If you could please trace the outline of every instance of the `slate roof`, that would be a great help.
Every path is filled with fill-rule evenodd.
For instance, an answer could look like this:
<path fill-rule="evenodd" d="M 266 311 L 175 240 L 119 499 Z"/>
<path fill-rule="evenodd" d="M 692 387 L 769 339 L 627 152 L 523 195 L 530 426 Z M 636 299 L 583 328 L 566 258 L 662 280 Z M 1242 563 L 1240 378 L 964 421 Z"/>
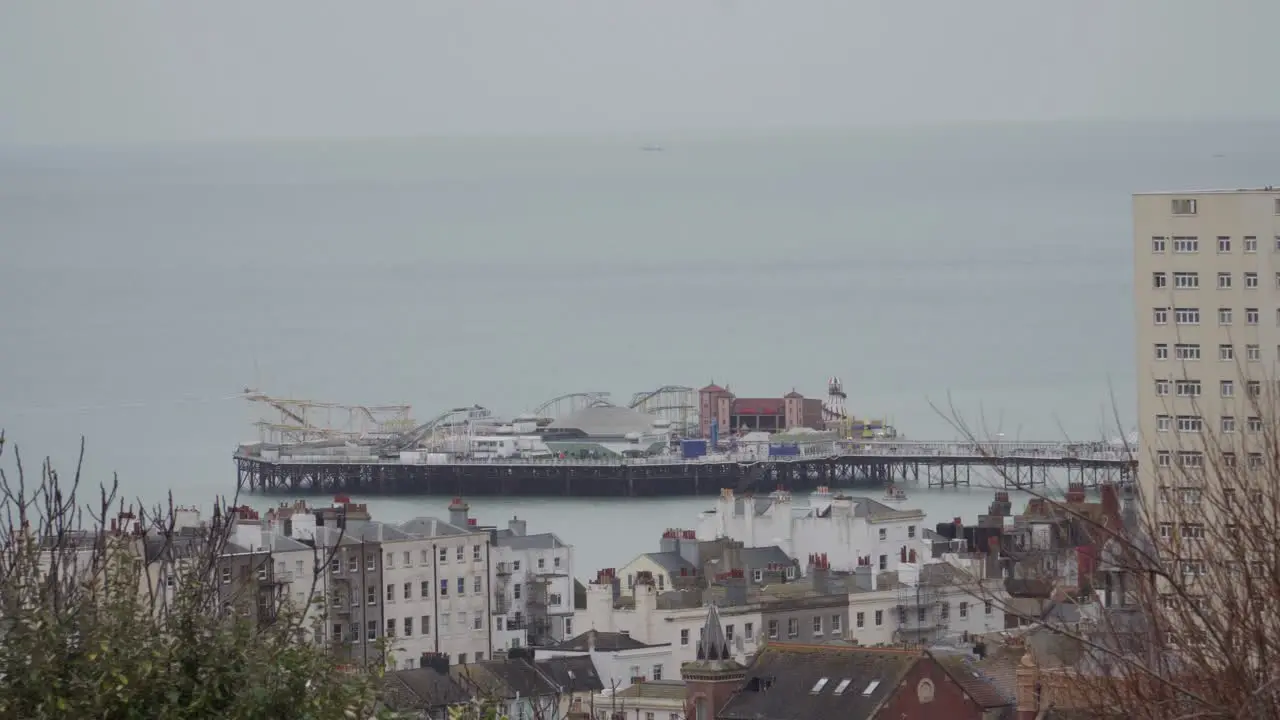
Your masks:
<path fill-rule="evenodd" d="M 437 537 L 466 534 L 468 531 L 434 517 L 418 517 L 401 524 L 399 528 L 404 532 L 424 537 Z"/>
<path fill-rule="evenodd" d="M 457 684 L 469 692 L 494 698 L 513 699 L 518 695 L 523 698 L 552 696 L 558 694 L 558 688 L 532 664 L 522 658 L 514 659 L 485 661 L 480 663 L 455 665 L 450 668 L 450 675 Z"/>
<path fill-rule="evenodd" d="M 762 569 L 773 563 L 777 563 L 786 566 L 791 566 L 795 564 L 794 560 L 783 550 L 776 545 L 764 547 L 743 548 L 739 550 L 739 557 L 744 569 Z"/>
<path fill-rule="evenodd" d="M 530 535 L 517 535 L 508 529 L 496 531 L 494 544 L 501 547 L 505 547 L 517 550 L 536 549 L 552 549 L 569 547 L 555 534 L 550 532 Z"/>
<path fill-rule="evenodd" d="M 348 521 L 346 534 L 354 538 L 368 542 L 387 542 L 413 539 L 411 532 L 391 524 L 375 521 Z"/>
<path fill-rule="evenodd" d="M 471 699 L 471 695 L 448 675 L 442 674 L 430 667 L 389 672 L 385 677 L 382 696 L 383 702 L 393 710 L 399 711 L 433 709 L 464 703 Z"/>
<path fill-rule="evenodd" d="M 590 656 L 582 656 L 569 656 L 536 660 L 535 665 L 540 672 L 560 688 L 562 692 L 603 692 L 604 685 Z"/>
<path fill-rule="evenodd" d="M 1016 701 L 1013 695 L 1006 696 L 1004 688 L 998 687 L 995 681 L 983 673 L 976 665 L 963 656 L 934 656 L 939 664 L 956 683 L 984 710 L 1010 706 Z"/>
<path fill-rule="evenodd" d="M 567 640 L 545 647 L 545 650 L 577 652 L 588 652 L 593 635 L 596 651 L 609 651 L 638 649 L 658 646 L 646 644 L 621 633 L 613 632 L 602 632 L 592 629 Z"/>
<path fill-rule="evenodd" d="M 788 644 L 776 643 L 766 646 L 747 670 L 742 688 L 733 695 L 717 717 L 727 720 L 813 720 L 817 718 L 868 718 L 896 689 L 904 677 L 922 658 L 921 652 L 909 650 Z M 823 677 L 828 681 L 815 693 L 814 688 Z"/>
<path fill-rule="evenodd" d="M 642 555 L 668 572 L 678 576 L 681 570 L 696 571 L 696 567 L 677 552 L 661 552 L 657 553 L 647 553 Z"/>

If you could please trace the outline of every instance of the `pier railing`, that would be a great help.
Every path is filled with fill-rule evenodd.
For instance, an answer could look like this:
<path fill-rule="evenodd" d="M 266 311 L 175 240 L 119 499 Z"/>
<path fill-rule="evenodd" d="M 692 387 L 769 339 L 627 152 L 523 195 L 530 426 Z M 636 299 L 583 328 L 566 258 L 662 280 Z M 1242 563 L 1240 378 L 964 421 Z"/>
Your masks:
<path fill-rule="evenodd" d="M 974 459 L 1058 462 L 1077 461 L 1100 463 L 1125 463 L 1133 461 L 1131 452 L 1103 443 L 1088 443 L 1009 441 L 975 442 L 886 440 L 880 441 L 854 441 L 836 441 L 820 451 L 793 456 L 771 456 L 744 454 L 720 454 L 688 459 L 672 455 L 632 458 L 482 458 L 450 459 L 444 466 L 556 466 L 601 467 L 743 463 L 800 463 L 840 457 L 864 457 L 868 459 L 937 461 L 949 459 Z M 319 455 L 286 455 L 268 458 L 249 452 L 241 452 L 239 457 L 282 465 L 318 464 L 323 465 L 404 465 L 399 459 L 369 456 Z M 432 463 L 409 463 L 414 466 Z"/>

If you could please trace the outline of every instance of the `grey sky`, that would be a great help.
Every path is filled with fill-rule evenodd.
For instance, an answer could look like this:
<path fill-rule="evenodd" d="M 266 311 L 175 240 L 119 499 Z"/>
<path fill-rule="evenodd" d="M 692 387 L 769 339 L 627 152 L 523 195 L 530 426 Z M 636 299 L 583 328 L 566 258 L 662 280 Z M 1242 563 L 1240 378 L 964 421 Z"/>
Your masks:
<path fill-rule="evenodd" d="M 0 144 L 277 137 L 550 132 L 723 128 L 1112 117 L 1152 118 L 1280 116 L 1280 93 L 1275 90 L 1274 32 L 1280 25 L 1280 3 L 1273 0 L 884 0 L 631 0 L 527 0 L 500 2 L 300 0 L 175 2 L 171 0 L 7 0 L 0 4 Z"/>

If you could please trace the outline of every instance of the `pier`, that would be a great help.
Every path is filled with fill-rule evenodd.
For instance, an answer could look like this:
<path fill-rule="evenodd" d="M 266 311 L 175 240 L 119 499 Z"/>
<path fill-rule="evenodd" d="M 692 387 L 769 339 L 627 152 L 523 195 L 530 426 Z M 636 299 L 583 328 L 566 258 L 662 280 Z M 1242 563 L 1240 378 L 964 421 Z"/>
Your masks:
<path fill-rule="evenodd" d="M 1130 453 L 1099 443 L 1036 442 L 872 441 L 838 441 L 832 453 L 747 459 L 716 456 L 688 459 L 672 456 L 602 459 L 479 459 L 405 463 L 401 458 L 371 456 L 290 458 L 264 455 L 259 446 L 243 446 L 234 454 L 239 488 L 250 493 L 478 496 L 578 496 L 619 497 L 715 495 L 724 487 L 740 492 L 769 492 L 780 485 L 798 492 L 818 487 L 859 488 L 883 486 L 891 483 L 951 487 L 986 484 L 1007 489 L 1041 488 L 1051 483 L 1079 483 L 1088 488 L 1107 483 L 1132 482 L 1138 462 Z"/>

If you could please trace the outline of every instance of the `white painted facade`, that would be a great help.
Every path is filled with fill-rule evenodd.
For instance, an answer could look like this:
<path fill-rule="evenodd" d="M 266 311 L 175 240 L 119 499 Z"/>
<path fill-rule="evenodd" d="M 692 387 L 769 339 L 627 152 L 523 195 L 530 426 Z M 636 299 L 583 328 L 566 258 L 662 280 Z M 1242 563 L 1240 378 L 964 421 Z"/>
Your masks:
<path fill-rule="evenodd" d="M 532 618 L 544 616 L 547 621 L 547 633 L 553 642 L 574 636 L 574 578 L 573 547 L 564 543 L 553 533 L 526 535 L 526 522 L 513 516 L 506 533 L 501 533 L 491 548 L 490 582 L 494 595 L 492 606 L 494 643 L 496 649 L 526 646 L 530 644 L 528 625 Z M 546 608 L 531 608 L 530 599 L 539 595 L 530 587 L 541 583 Z"/>
<path fill-rule="evenodd" d="M 635 579 L 642 571 L 651 573 L 659 593 L 673 589 L 673 582 L 672 573 L 663 566 L 652 559 L 649 554 L 641 554 L 619 570 L 618 575 L 622 581 L 621 590 L 624 595 L 631 595 L 634 589 Z"/>
<path fill-rule="evenodd" d="M 905 640 L 895 632 L 904 625 L 898 608 L 906 604 L 907 626 L 919 626 L 919 597 L 911 588 L 916 586 L 922 564 L 901 563 L 898 570 L 900 581 L 910 587 L 854 591 L 849 594 L 849 622 L 843 637 L 864 645 L 897 644 Z M 981 586 L 959 586 L 935 588 L 924 603 L 926 622 L 937 628 L 930 636 L 935 639 L 996 632 L 1004 629 L 1004 615 L 1001 609 L 1007 602 L 1002 579 L 989 579 L 981 582 Z M 933 562 L 948 562 L 967 571 L 981 572 L 977 566 L 952 556 L 945 560 Z"/>
<path fill-rule="evenodd" d="M 895 510 L 868 498 L 853 498 L 832 494 L 823 487 L 810 495 L 807 505 L 794 506 L 791 493 L 780 490 L 770 494 L 767 507 L 757 514 L 755 498 L 736 498 L 731 489 L 725 489 L 714 508 L 700 514 L 697 537 L 700 541 L 726 537 L 741 541 L 745 547 L 779 546 L 793 558 L 804 559 L 815 553 L 826 554 L 832 571 L 853 571 L 860 557 L 869 556 L 874 566 L 883 570 L 896 570 L 903 559 L 903 550 L 917 549 L 924 529 L 925 513 L 917 510 Z"/>
<path fill-rule="evenodd" d="M 453 663 L 474 662 L 491 657 L 489 613 L 489 535 L 486 530 L 453 535 L 442 535 L 430 539 L 435 549 L 436 556 L 434 593 L 438 614 L 437 627 L 432 630 L 438 634 L 439 652 L 448 653 Z"/>
<path fill-rule="evenodd" d="M 670 644 L 677 674 L 680 663 L 696 661 L 697 644 L 708 615 L 705 607 L 662 609 L 657 608 L 657 592 L 652 584 L 640 584 L 635 587 L 635 607 L 614 608 L 612 585 L 593 581 L 587 587 L 587 608 L 578 613 L 574 624 L 579 632 L 593 629 L 603 632 L 626 632 L 634 639 L 649 645 Z M 746 655 L 755 653 L 760 638 L 761 614 L 759 605 L 720 608 L 720 615 L 725 626 L 735 625 L 733 655 L 740 661 L 745 661 Z"/>
<path fill-rule="evenodd" d="M 383 606 L 384 632 L 391 656 L 388 663 L 390 667 L 416 667 L 423 653 L 436 651 L 435 605 L 434 599 L 438 590 L 434 562 L 435 544 L 432 538 L 409 536 L 403 539 L 385 540 L 381 545 L 383 555 L 381 599 Z M 452 652 L 442 645 L 439 652 Z"/>
<path fill-rule="evenodd" d="M 321 601 L 323 597 L 323 583 L 316 579 L 317 551 L 293 539 L 273 532 L 269 525 L 255 518 L 251 520 L 237 520 L 228 538 L 230 542 L 247 549 L 251 553 L 269 552 L 271 559 L 273 578 L 283 586 L 287 601 L 293 608 L 305 611 L 304 625 L 310 632 L 322 627 L 324 613 Z M 265 579 L 266 570 L 259 569 L 259 579 Z M 314 639 L 318 642 L 323 640 L 322 634 Z"/>

